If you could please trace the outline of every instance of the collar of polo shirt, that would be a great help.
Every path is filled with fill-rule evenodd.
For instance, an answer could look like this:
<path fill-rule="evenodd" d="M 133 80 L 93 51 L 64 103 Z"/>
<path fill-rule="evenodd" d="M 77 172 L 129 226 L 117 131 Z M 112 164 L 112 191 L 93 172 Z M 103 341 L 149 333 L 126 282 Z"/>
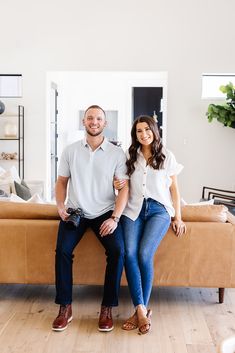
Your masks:
<path fill-rule="evenodd" d="M 106 149 L 108 144 L 109 144 L 109 142 L 105 136 L 104 139 L 102 143 L 99 147 L 100 148 L 103 150 L 104 150 Z M 86 139 L 86 137 L 84 137 L 84 140 L 83 138 L 82 143 L 84 147 L 88 147 L 89 145 Z"/>

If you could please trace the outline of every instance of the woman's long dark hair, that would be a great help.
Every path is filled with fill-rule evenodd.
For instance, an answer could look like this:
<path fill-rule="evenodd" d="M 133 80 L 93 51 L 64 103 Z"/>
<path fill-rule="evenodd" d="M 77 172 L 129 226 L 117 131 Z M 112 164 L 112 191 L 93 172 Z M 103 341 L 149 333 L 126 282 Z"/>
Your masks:
<path fill-rule="evenodd" d="M 149 165 L 153 168 L 158 170 L 163 168 L 164 161 L 166 157 L 162 151 L 163 147 L 160 136 L 157 124 L 155 120 L 151 116 L 145 115 L 141 115 L 136 118 L 134 122 L 131 130 L 131 134 L 132 142 L 128 150 L 129 152 L 129 158 L 126 163 L 127 167 L 127 173 L 130 177 L 135 169 L 134 165 L 137 159 L 137 150 L 141 145 L 138 140 L 136 130 L 137 124 L 143 122 L 147 123 L 149 127 L 153 134 L 153 141 L 151 145 L 151 156 L 148 161 L 148 165 Z"/>

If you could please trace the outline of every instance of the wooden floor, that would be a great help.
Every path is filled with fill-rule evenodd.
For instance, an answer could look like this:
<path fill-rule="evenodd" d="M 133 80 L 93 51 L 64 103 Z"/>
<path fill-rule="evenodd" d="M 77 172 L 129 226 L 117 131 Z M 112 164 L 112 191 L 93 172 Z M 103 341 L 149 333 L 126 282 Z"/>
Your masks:
<path fill-rule="evenodd" d="M 154 288 L 150 305 L 153 311 L 152 324 L 152 331 L 146 335 L 138 335 L 138 331 L 126 332 L 121 329 L 121 324 L 130 312 L 132 308 L 127 287 L 121 289 L 119 307 L 114 309 L 115 329 L 109 333 L 101 333 L 97 331 L 97 320 L 100 300 L 103 288 L 94 286 L 74 286 L 74 292 L 73 313 L 74 319 L 65 332 L 53 332 L 50 325 L 57 314 L 58 307 L 54 303 L 54 286 L 10 285 L 0 285 L 0 353 L 7 353 L 85 353 L 126 353 L 130 352 L 141 353 L 216 353 L 218 343 L 225 337 L 235 334 L 235 289 L 226 289 L 224 304 L 218 304 L 218 292 L 214 289 L 182 288 Z"/>

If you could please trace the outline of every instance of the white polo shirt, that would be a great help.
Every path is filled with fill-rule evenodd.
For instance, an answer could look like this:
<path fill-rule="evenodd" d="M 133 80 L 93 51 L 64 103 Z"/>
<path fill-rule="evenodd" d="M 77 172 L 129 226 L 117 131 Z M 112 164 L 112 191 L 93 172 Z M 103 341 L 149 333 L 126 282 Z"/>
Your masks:
<path fill-rule="evenodd" d="M 126 157 L 122 148 L 115 146 L 106 139 L 103 142 L 94 152 L 90 147 L 85 139 L 76 142 L 66 147 L 62 154 L 59 167 L 58 176 L 69 177 L 69 183 L 67 207 L 77 208 L 78 207 L 82 208 L 86 218 L 90 218 L 91 219 L 99 216 L 110 210 L 114 210 L 115 198 L 115 192 L 113 186 L 113 177 L 115 176 L 120 179 L 127 178 L 126 173 Z"/>
<path fill-rule="evenodd" d="M 135 163 L 135 170 L 130 178 L 130 195 L 129 200 L 123 214 L 127 216 L 132 220 L 136 220 L 141 210 L 144 199 L 151 198 L 159 202 L 164 205 L 169 215 L 173 217 L 175 213 L 173 206 L 169 187 L 170 187 L 172 181 L 170 177 L 171 176 L 179 174 L 183 168 L 182 165 L 177 163 L 174 154 L 166 149 L 162 150 L 166 157 L 163 169 L 157 170 L 148 165 L 146 165 L 146 161 L 140 149 L 139 149 L 137 153 L 137 160 Z"/>

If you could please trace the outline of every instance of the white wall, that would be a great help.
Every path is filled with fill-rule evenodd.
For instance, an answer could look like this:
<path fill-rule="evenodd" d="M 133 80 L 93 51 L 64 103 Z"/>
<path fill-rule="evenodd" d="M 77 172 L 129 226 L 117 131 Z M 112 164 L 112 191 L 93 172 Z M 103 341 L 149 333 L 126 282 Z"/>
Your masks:
<path fill-rule="evenodd" d="M 27 179 L 46 179 L 46 72 L 51 71 L 71 70 L 78 71 L 84 70 L 107 71 L 168 71 L 168 116 L 167 137 L 168 147 L 172 149 L 180 162 L 186 167 L 179 179 L 182 196 L 189 201 L 198 200 L 202 185 L 208 184 L 225 188 L 235 187 L 235 163 L 233 155 L 235 148 L 235 130 L 226 128 L 215 122 L 209 124 L 204 116 L 208 103 L 201 100 L 201 73 L 206 72 L 234 72 L 235 50 L 233 44 L 235 2 L 231 0 L 178 0 L 147 0 L 143 2 L 136 0 L 102 1 L 88 0 L 55 0 L 35 2 L 28 0 L 2 2 L 0 27 L 1 39 L 0 73 L 23 73 L 23 97 L 22 102 L 25 106 L 26 120 L 26 140 L 25 173 Z"/>

